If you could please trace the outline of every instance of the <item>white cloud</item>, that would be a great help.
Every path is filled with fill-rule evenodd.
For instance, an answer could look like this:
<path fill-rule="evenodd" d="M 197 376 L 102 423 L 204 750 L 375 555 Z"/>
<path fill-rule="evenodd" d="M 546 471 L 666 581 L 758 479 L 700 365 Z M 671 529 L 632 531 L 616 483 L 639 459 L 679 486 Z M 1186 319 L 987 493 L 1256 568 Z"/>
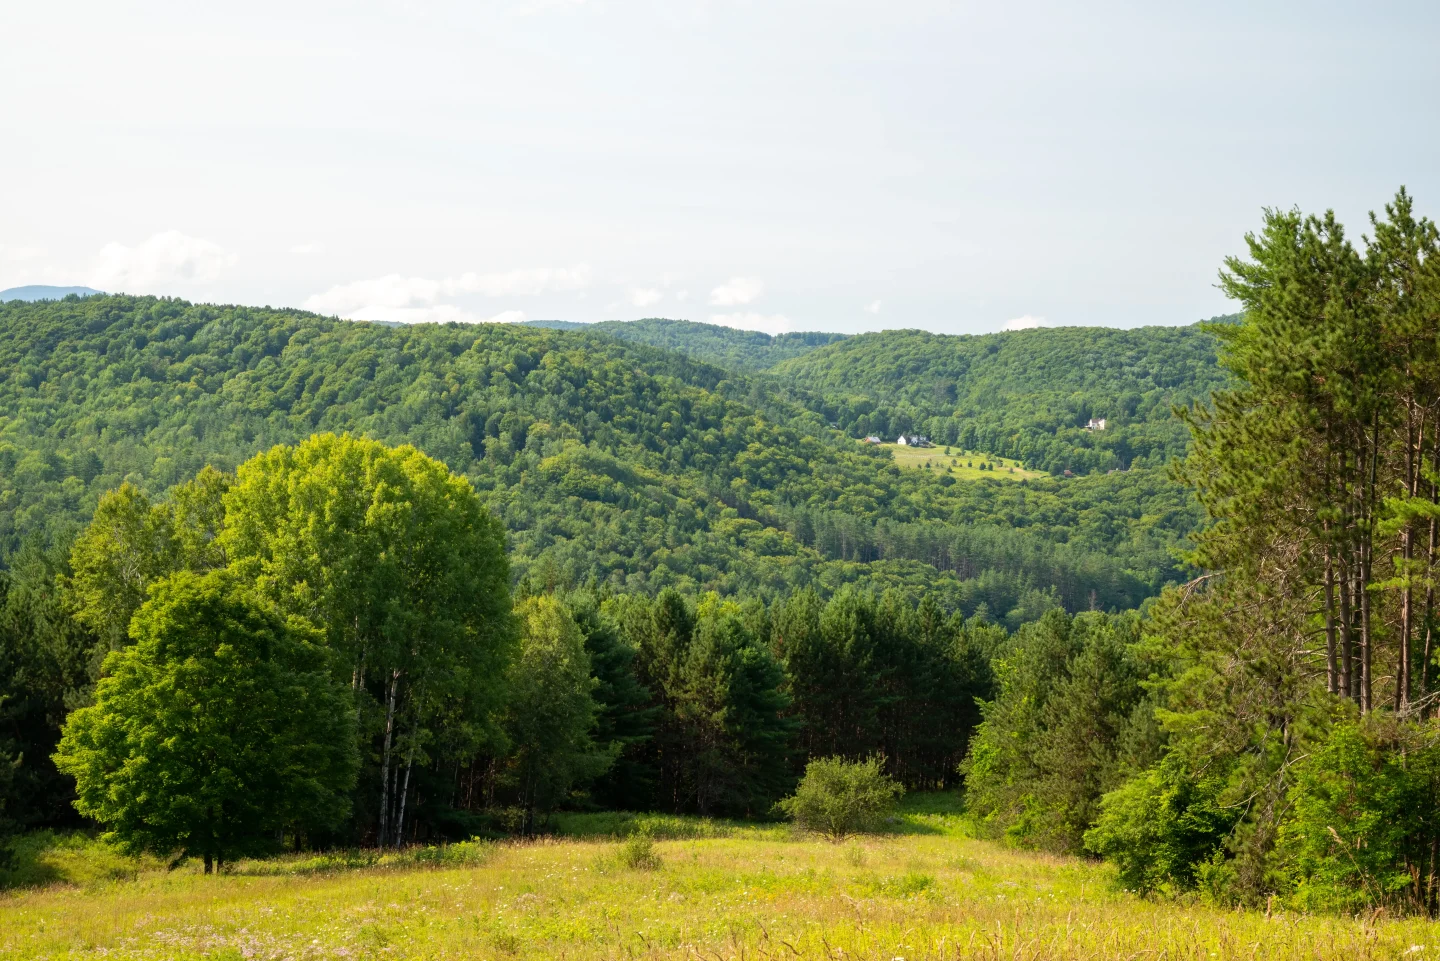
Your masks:
<path fill-rule="evenodd" d="M 877 316 L 881 309 L 881 301 L 877 299 L 873 301 L 865 307 L 866 312 Z"/>
<path fill-rule="evenodd" d="M 289 253 L 299 255 L 307 255 L 324 253 L 324 245 L 317 243 L 306 243 L 295 245 L 289 248 Z"/>
<path fill-rule="evenodd" d="M 710 323 L 746 330 L 762 331 L 773 335 L 792 331 L 792 324 L 788 317 L 782 314 L 766 315 L 750 312 L 738 312 L 729 314 L 713 314 L 708 318 Z"/>
<path fill-rule="evenodd" d="M 336 286 L 322 293 L 307 298 L 303 305 L 307 310 L 358 320 L 375 320 L 405 323 L 479 322 L 481 318 L 452 304 L 436 303 L 443 289 L 442 281 L 392 274 L 383 277 Z"/>
<path fill-rule="evenodd" d="M 648 307 L 663 299 L 663 294 L 660 290 L 653 288 L 636 288 L 631 290 L 630 297 L 633 305 L 639 307 Z"/>
<path fill-rule="evenodd" d="M 458 277 L 436 279 L 395 274 L 338 285 L 305 299 L 304 309 L 351 319 L 381 320 L 408 323 L 443 322 L 481 322 L 510 323 L 526 319 L 524 312 L 514 309 L 486 318 L 441 300 L 463 294 L 478 294 L 495 297 L 534 295 L 552 291 L 573 290 L 590 283 L 590 268 L 585 265 L 569 268 L 536 268 L 489 274 L 466 273 Z"/>
<path fill-rule="evenodd" d="M 710 296 L 710 304 L 717 306 L 736 306 L 749 304 L 761 296 L 764 290 L 762 282 L 756 278 L 734 277 L 725 284 L 713 289 Z"/>
<path fill-rule="evenodd" d="M 307 310 L 351 318 L 359 317 L 362 310 L 367 312 L 364 319 L 399 319 L 388 317 L 375 317 L 376 310 L 403 310 L 433 306 L 441 293 L 442 282 L 429 279 L 391 274 L 383 277 L 335 286 L 324 292 L 307 298 L 303 305 Z"/>
<path fill-rule="evenodd" d="M 478 274 L 471 272 L 442 281 L 448 295 L 460 293 L 477 293 L 492 297 L 531 296 L 549 292 L 577 290 L 589 286 L 592 280 L 592 272 L 588 265 L 581 264 L 567 268 L 548 267 L 520 269 L 496 273 Z"/>
<path fill-rule="evenodd" d="M 113 241 L 101 250 L 96 268 L 91 276 L 91 284 L 102 289 L 135 293 L 152 292 L 177 284 L 202 284 L 212 282 L 237 261 L 238 257 L 212 242 L 173 230 L 156 234 L 132 248 Z"/>
<path fill-rule="evenodd" d="M 687 300 L 689 293 L 687 289 L 682 289 L 674 295 L 677 302 L 683 302 Z"/>
<path fill-rule="evenodd" d="M 1039 317 L 1027 314 L 1020 317 L 1014 318 L 1005 322 L 1002 328 L 1003 331 L 1013 331 L 1031 329 L 1049 325 L 1045 317 Z"/>
<path fill-rule="evenodd" d="M 0 245 L 0 260 L 11 261 L 29 261 L 42 257 L 46 252 L 43 248 L 32 246 L 10 245 Z"/>

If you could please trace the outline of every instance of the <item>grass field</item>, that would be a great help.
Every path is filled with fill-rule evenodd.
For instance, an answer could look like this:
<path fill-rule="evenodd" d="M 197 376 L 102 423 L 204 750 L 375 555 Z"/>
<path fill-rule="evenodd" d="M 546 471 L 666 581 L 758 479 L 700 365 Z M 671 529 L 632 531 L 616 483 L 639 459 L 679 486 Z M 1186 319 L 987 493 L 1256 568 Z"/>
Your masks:
<path fill-rule="evenodd" d="M 131 863 L 129 872 L 80 870 L 87 844 L 73 843 L 62 854 L 57 880 L 45 887 L 0 894 L 0 958 L 241 958 L 748 959 L 907 959 L 1351 959 L 1435 957 L 1440 951 L 1440 926 L 1419 920 L 1353 919 L 1220 911 L 1192 904 L 1144 901 L 1114 889 L 1104 868 L 1076 860 L 1017 852 L 967 837 L 961 819 L 923 798 L 911 803 L 892 834 L 839 845 L 795 835 L 783 826 L 748 826 L 675 818 L 569 816 L 558 825 L 568 836 L 535 843 L 472 844 L 384 859 L 365 854 L 238 863 L 230 874 L 206 878 L 192 864 L 168 873 L 156 863 Z M 605 835 L 641 826 L 657 835 L 658 868 L 625 867 L 622 842 Z M 64 883 L 65 872 L 80 872 L 79 883 Z"/>
<path fill-rule="evenodd" d="M 897 465 L 903 468 L 930 470 L 939 474 L 947 474 L 958 480 L 996 479 L 1009 480 L 1035 479 L 1049 476 L 1043 472 L 1028 470 L 1022 467 L 1018 461 L 988 454 L 963 451 L 958 448 L 950 448 L 951 454 L 945 454 L 946 447 L 918 448 L 893 444 L 882 444 L 877 446 L 891 453 Z M 981 470 L 981 464 L 993 465 L 994 470 Z"/>

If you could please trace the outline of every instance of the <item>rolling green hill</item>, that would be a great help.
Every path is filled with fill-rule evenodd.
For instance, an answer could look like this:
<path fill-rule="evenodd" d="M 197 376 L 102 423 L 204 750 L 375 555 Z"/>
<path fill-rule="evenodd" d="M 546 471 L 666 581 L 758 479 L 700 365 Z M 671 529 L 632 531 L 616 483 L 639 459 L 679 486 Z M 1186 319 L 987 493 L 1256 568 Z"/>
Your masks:
<path fill-rule="evenodd" d="M 888 440 L 902 432 L 919 431 L 939 442 L 1020 459 L 1026 466 L 1059 474 L 1068 469 L 1077 474 L 1159 465 L 1185 452 L 1188 432 L 1171 414 L 1172 405 L 1204 400 L 1226 380 L 1216 361 L 1217 340 L 1198 326 L 1119 330 L 1104 328 L 1048 328 L 974 336 L 937 335 L 917 330 L 895 330 L 843 339 L 777 365 L 772 373 L 825 399 L 817 409 L 851 435 L 877 434 Z M 1092 418 L 1106 420 L 1104 430 L 1085 429 Z"/>
<path fill-rule="evenodd" d="M 846 335 L 816 332 L 800 332 L 775 335 L 683 320 L 654 318 L 632 321 L 608 321 L 586 325 L 563 321 L 534 321 L 526 323 L 532 326 L 571 330 L 583 328 L 599 332 L 627 341 L 668 349 L 729 370 L 749 372 L 767 370 L 782 362 L 802 355 L 817 348 L 845 339 Z"/>
<path fill-rule="evenodd" d="M 670 351 L 619 340 L 593 329 L 559 330 L 490 325 L 429 325 L 395 328 L 323 318 L 305 312 L 189 304 L 183 301 L 115 296 L 0 306 L 0 484 L 0 545 L 11 552 L 29 535 L 61 543 L 88 517 L 101 493 L 128 479 L 157 494 L 207 463 L 227 469 L 267 447 L 322 431 L 353 431 L 390 443 L 411 442 L 469 478 L 509 529 L 515 577 L 652 590 L 671 584 L 687 589 L 783 591 L 810 584 L 825 593 L 854 580 L 934 591 L 947 605 L 1024 619 L 1058 601 L 1068 607 L 1131 607 L 1181 574 L 1170 552 L 1199 521 L 1195 503 L 1155 471 L 1065 482 L 966 481 L 896 467 L 886 454 L 861 448 L 766 379 L 752 380 Z"/>

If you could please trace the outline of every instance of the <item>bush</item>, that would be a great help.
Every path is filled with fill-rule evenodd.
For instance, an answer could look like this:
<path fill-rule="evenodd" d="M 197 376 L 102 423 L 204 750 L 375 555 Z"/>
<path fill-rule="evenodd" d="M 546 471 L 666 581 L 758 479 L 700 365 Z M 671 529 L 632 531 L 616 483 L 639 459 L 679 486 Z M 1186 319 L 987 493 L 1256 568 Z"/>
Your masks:
<path fill-rule="evenodd" d="M 839 757 L 811 760 L 794 795 L 779 802 L 777 807 L 804 829 L 820 833 L 836 844 L 853 834 L 875 829 L 893 810 L 905 789 L 882 771 L 882 758 L 872 757 L 863 761 L 851 762 Z"/>
<path fill-rule="evenodd" d="M 640 831 L 630 835 L 623 843 L 617 856 L 617 862 L 624 868 L 640 870 L 655 870 L 661 867 L 661 860 L 654 848 L 653 836 L 647 831 Z"/>
<path fill-rule="evenodd" d="M 1166 888 L 1184 890 L 1200 887 L 1213 900 L 1222 900 L 1216 887 L 1222 879 L 1223 845 L 1239 813 L 1219 803 L 1220 782 L 1216 779 L 1195 780 L 1187 774 L 1173 755 L 1107 794 L 1102 800 L 1100 813 L 1094 826 L 1083 836 L 1087 849 L 1116 865 L 1118 882 L 1124 889 L 1144 894 Z"/>
<path fill-rule="evenodd" d="M 1281 868 L 1293 885 L 1292 902 L 1301 909 L 1353 912 L 1382 906 L 1398 912 L 1436 913 L 1435 854 L 1440 845 L 1440 753 L 1434 721 L 1408 725 L 1372 718 L 1360 723 L 1337 724 L 1300 768 L 1289 797 L 1294 814 L 1281 829 L 1277 853 Z"/>

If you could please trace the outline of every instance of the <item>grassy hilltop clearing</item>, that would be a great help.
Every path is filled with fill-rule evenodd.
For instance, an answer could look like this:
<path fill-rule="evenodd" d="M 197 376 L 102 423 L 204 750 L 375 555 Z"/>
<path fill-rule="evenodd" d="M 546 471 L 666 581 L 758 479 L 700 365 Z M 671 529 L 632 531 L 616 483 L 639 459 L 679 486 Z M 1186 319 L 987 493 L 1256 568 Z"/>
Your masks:
<path fill-rule="evenodd" d="M 1049 476 L 1041 472 L 1028 470 L 1015 460 L 975 451 L 965 451 L 954 447 L 948 455 L 945 447 L 917 447 L 895 444 L 874 445 L 890 453 L 896 464 L 903 468 L 929 471 L 941 476 L 948 476 L 957 481 L 975 481 L 992 479 L 1001 481 L 1038 480 Z"/>
<path fill-rule="evenodd" d="M 110 876 L 11 894 L 0 899 L 0 958 L 209 958 L 654 959 L 1038 959 L 1145 958 L 1293 961 L 1427 957 L 1440 947 L 1440 932 L 1427 921 L 1307 917 L 1279 912 L 1236 913 L 1190 904 L 1148 902 L 1116 889 L 1106 868 L 1073 858 L 1021 852 L 971 838 L 944 798 L 911 797 L 891 832 L 837 845 L 794 834 L 788 827 L 653 816 L 571 815 L 560 818 L 562 836 L 536 843 L 464 844 L 384 857 L 339 854 L 236 863 L 231 874 L 207 879 L 192 866 L 167 874 L 162 864 L 111 859 Z M 626 866 L 626 844 L 610 834 L 644 827 L 654 833 L 658 866 Z M 89 862 L 74 851 L 54 860 L 77 873 Z"/>

